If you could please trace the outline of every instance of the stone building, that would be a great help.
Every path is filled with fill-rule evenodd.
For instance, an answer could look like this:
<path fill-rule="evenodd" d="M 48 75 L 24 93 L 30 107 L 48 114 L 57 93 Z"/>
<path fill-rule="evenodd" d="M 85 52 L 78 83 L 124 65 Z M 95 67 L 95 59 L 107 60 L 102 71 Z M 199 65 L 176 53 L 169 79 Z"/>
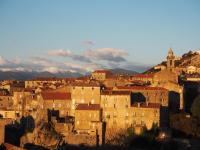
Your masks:
<path fill-rule="evenodd" d="M 118 86 L 120 87 L 115 87 L 114 90 L 121 91 L 130 91 L 134 94 L 132 94 L 133 100 L 135 102 L 141 102 L 156 103 L 161 104 L 163 106 L 168 107 L 169 103 L 168 99 L 168 90 L 164 88 L 160 87 L 156 87 L 142 86 Z"/>
<path fill-rule="evenodd" d="M 7 109 L 12 108 L 13 104 L 13 99 L 11 95 L 0 93 L 0 109 L 3 108 L 9 108 Z"/>
<path fill-rule="evenodd" d="M 175 68 L 175 58 L 174 54 L 172 50 L 172 48 L 170 48 L 168 53 L 167 60 L 167 68 L 168 70 L 173 72 Z"/>
<path fill-rule="evenodd" d="M 102 128 L 102 110 L 100 106 L 100 104 L 78 104 L 75 110 L 75 130 L 80 134 L 86 134 L 95 135 L 97 131 L 100 135 Z"/>
<path fill-rule="evenodd" d="M 0 145 L 4 143 L 5 141 L 5 125 L 12 123 L 13 120 L 11 119 L 6 119 L 0 118 Z"/>
<path fill-rule="evenodd" d="M 25 88 L 35 88 L 39 86 L 43 86 L 45 84 L 53 84 L 62 83 L 66 82 L 62 79 L 56 78 L 35 78 L 37 79 L 26 80 L 25 83 Z"/>
<path fill-rule="evenodd" d="M 146 83 L 152 83 L 153 81 L 153 79 L 154 75 L 152 74 L 135 74 L 137 75 L 133 75 L 131 78 L 131 80 L 136 81 L 142 81 Z"/>
<path fill-rule="evenodd" d="M 85 104 L 83 103 L 88 104 L 88 103 L 95 104 L 99 104 L 100 102 L 100 89 L 101 89 L 99 84 L 94 82 L 92 83 L 76 82 L 71 84 L 71 94 L 72 102 L 75 106 L 75 104 L 81 104 L 79 103 Z"/>
<path fill-rule="evenodd" d="M 44 110 L 46 110 L 47 113 L 48 111 L 49 110 L 58 111 L 59 117 L 63 117 L 70 116 L 71 114 L 71 104 L 72 106 L 71 99 L 71 93 L 61 92 L 63 93 L 59 92 L 43 92 L 42 91 L 41 96 L 43 100 L 43 104 Z"/>
<path fill-rule="evenodd" d="M 92 79 L 93 79 L 97 80 L 102 81 L 106 79 L 107 79 L 107 78 L 112 76 L 112 73 L 110 71 L 106 70 L 97 70 L 93 72 L 92 73 L 92 77 L 91 75 Z"/>
<path fill-rule="evenodd" d="M 151 129 L 153 124 L 158 125 L 156 126 L 160 127 L 162 123 L 161 124 L 161 119 L 168 119 L 166 118 L 162 118 L 163 116 L 161 117 L 161 105 L 157 103 L 135 103 L 131 106 L 130 113 L 131 118 L 130 120 L 132 124 L 132 125 L 135 129 L 136 133 L 140 133 L 142 127 L 147 127 L 147 129 Z"/>
<path fill-rule="evenodd" d="M 128 122 L 127 124 L 129 113 L 129 108 L 131 107 L 132 97 L 132 93 L 129 91 L 105 91 L 101 93 L 101 106 L 103 110 L 103 119 L 106 123 L 106 127 L 109 128 L 114 128 L 112 127 L 120 128 L 124 128 L 129 126 Z"/>
<path fill-rule="evenodd" d="M 171 82 L 177 84 L 178 82 L 178 75 L 174 72 L 169 71 L 171 70 L 162 70 L 154 74 L 153 80 L 154 81 L 153 84 L 154 85 L 156 84 L 158 87 L 160 83 L 167 82 Z"/>

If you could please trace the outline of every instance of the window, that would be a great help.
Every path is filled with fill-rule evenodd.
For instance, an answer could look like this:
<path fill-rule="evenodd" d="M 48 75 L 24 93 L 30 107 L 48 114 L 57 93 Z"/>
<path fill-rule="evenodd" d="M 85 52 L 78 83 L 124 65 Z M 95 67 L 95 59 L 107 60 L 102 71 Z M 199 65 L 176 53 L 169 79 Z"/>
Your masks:
<path fill-rule="evenodd" d="M 116 112 L 114 112 L 113 115 L 114 118 L 118 117 L 117 116 Z"/>
<path fill-rule="evenodd" d="M 142 119 L 141 124 L 141 125 L 145 125 L 145 123 Z"/>
<path fill-rule="evenodd" d="M 132 124 L 135 125 L 136 124 L 136 120 L 133 120 Z"/>
<path fill-rule="evenodd" d="M 93 130 L 95 127 L 95 123 L 92 124 Z"/>
<path fill-rule="evenodd" d="M 172 66 L 172 60 L 170 60 L 170 66 Z"/>
<path fill-rule="evenodd" d="M 116 119 L 113 120 L 113 125 L 116 125 L 117 123 Z"/>
<path fill-rule="evenodd" d="M 144 117 L 144 112 L 142 112 L 141 116 Z"/>

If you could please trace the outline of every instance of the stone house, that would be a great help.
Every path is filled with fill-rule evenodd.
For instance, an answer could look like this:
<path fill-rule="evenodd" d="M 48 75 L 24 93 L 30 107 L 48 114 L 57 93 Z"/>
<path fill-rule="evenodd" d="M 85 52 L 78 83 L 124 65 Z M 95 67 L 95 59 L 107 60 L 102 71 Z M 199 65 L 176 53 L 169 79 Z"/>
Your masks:
<path fill-rule="evenodd" d="M 77 104 L 89 104 L 87 103 L 95 104 L 99 104 L 100 102 L 100 89 L 101 89 L 99 84 L 95 82 L 90 83 L 82 82 L 76 82 L 71 84 L 71 94 L 72 102 L 74 105 Z"/>
<path fill-rule="evenodd" d="M 92 79 L 93 79 L 97 80 L 102 81 L 106 79 L 107 79 L 107 78 L 112 76 L 112 73 L 110 71 L 106 70 L 97 70 L 91 73 L 93 74 L 91 75 Z"/>
<path fill-rule="evenodd" d="M 77 132 L 78 133 L 94 135 L 97 132 L 101 133 L 102 127 L 102 110 L 100 106 L 100 104 L 78 104 L 75 110 L 75 129 Z"/>
<path fill-rule="evenodd" d="M 61 92 L 43 92 L 41 93 L 41 97 L 43 100 L 43 109 L 46 110 L 47 114 L 48 117 L 48 110 L 51 111 L 49 110 L 57 111 L 59 115 L 59 117 L 63 117 L 70 116 L 71 114 L 71 93 Z"/>
<path fill-rule="evenodd" d="M 103 109 L 103 119 L 106 123 L 106 127 L 109 128 L 114 128 L 112 127 L 120 128 L 124 128 L 129 126 L 127 123 L 127 117 L 129 114 L 129 109 L 131 106 L 132 97 L 132 93 L 129 91 L 105 91 L 101 93 L 101 106 Z"/>
<path fill-rule="evenodd" d="M 163 106 L 168 107 L 169 104 L 168 91 L 167 89 L 161 87 L 157 87 L 141 86 L 117 86 L 119 87 L 114 87 L 114 90 L 121 91 L 131 91 L 133 94 L 133 98 L 134 102 L 142 102 L 157 103 L 161 104 Z"/>

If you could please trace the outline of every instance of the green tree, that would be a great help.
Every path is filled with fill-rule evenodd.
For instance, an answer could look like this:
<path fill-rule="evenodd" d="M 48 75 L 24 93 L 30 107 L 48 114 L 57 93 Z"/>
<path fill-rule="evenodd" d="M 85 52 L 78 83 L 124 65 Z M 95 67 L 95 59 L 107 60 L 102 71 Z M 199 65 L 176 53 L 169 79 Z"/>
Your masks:
<path fill-rule="evenodd" d="M 200 95 L 197 97 L 196 97 L 192 105 L 191 110 L 192 115 L 198 119 L 199 121 L 200 119 Z"/>

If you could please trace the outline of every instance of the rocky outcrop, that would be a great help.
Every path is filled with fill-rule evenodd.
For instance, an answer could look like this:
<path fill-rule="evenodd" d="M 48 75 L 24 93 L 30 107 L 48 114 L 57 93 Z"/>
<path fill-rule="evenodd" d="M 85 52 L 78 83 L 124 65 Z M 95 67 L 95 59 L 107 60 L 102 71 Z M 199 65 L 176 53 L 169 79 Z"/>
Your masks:
<path fill-rule="evenodd" d="M 52 123 L 42 122 L 36 127 L 32 133 L 26 133 L 23 137 L 22 135 L 21 142 L 21 147 L 22 147 L 27 143 L 31 143 L 33 144 L 42 146 L 48 148 L 56 148 L 62 140 L 62 135 L 58 133 L 55 129 L 53 124 Z"/>

